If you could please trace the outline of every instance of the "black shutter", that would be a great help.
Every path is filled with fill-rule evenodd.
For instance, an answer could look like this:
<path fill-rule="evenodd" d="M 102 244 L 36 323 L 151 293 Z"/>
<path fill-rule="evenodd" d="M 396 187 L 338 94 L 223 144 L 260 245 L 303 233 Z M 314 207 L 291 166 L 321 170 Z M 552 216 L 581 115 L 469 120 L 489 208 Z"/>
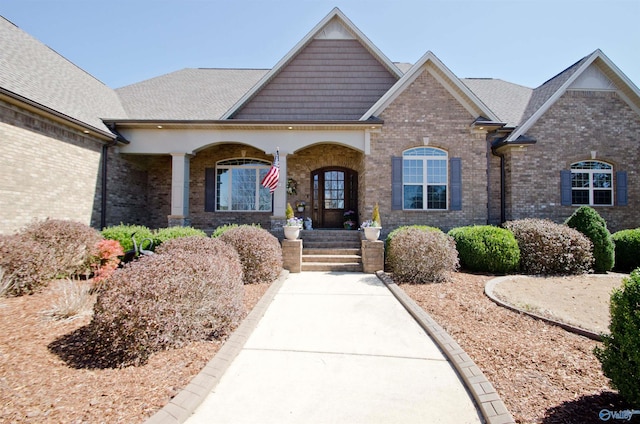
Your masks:
<path fill-rule="evenodd" d="M 205 212 L 215 212 L 216 195 L 215 191 L 216 187 L 216 172 L 215 168 L 205 168 Z"/>
<path fill-rule="evenodd" d="M 401 157 L 392 157 L 392 195 L 391 210 L 403 210 L 403 174 L 402 176 L 403 158 Z"/>
<path fill-rule="evenodd" d="M 454 211 L 462 210 L 462 190 L 461 167 L 461 158 L 450 158 L 449 162 L 450 182 L 449 186 L 450 196 L 450 210 L 456 210 Z"/>
<path fill-rule="evenodd" d="M 572 175 L 570 170 L 560 170 L 561 184 L 561 206 L 572 206 Z"/>

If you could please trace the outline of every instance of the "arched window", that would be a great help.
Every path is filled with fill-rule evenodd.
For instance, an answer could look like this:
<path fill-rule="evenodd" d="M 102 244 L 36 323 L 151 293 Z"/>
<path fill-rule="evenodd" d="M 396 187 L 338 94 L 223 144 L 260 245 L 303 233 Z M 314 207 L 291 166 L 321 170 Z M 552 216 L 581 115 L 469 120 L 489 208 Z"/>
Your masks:
<path fill-rule="evenodd" d="M 448 163 L 448 156 L 446 151 L 430 147 L 419 147 L 403 151 L 402 173 L 403 185 L 403 209 L 432 210 L 447 210 Z"/>
<path fill-rule="evenodd" d="M 242 158 L 221 161 L 216 164 L 216 190 L 215 194 L 217 211 L 272 211 L 272 197 L 268 188 L 262 187 L 260 183 L 269 170 L 271 165 L 269 162 L 255 159 Z"/>
<path fill-rule="evenodd" d="M 589 205 L 593 206 L 600 205 L 613 205 L 613 166 L 604 162 L 591 160 L 572 163 L 571 169 L 572 205 Z"/>

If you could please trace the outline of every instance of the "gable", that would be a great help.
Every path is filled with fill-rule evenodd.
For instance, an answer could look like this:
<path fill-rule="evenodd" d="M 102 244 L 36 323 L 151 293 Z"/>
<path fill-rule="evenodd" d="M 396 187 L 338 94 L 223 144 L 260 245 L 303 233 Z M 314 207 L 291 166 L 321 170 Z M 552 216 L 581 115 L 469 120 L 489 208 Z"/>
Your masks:
<path fill-rule="evenodd" d="M 231 118 L 244 120 L 307 121 L 358 120 L 396 81 L 396 77 L 389 72 L 356 38 L 348 37 L 334 25 L 329 31 L 324 31 L 295 56 L 287 65 L 245 105 Z"/>
<path fill-rule="evenodd" d="M 568 88 L 568 90 L 604 91 L 602 90 L 611 91 L 615 91 L 617 86 L 594 64 L 592 63 L 589 67 L 582 72 Z"/>

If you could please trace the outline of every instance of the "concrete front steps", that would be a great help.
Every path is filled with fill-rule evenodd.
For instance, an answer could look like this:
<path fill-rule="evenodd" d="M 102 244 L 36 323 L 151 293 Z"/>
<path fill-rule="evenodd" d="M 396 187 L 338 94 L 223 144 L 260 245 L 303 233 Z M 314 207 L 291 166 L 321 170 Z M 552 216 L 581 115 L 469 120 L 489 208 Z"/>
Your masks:
<path fill-rule="evenodd" d="M 363 272 L 361 244 L 361 232 L 353 230 L 304 230 L 299 234 L 303 244 L 301 271 Z"/>

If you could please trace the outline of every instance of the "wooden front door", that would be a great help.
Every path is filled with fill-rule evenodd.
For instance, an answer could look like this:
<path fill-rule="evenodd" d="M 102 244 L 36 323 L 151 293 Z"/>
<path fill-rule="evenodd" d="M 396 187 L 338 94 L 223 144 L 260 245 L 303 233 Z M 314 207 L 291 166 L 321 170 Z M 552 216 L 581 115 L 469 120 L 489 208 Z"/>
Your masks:
<path fill-rule="evenodd" d="M 328 167 L 313 171 L 311 175 L 312 211 L 313 226 L 316 228 L 344 228 L 344 216 L 345 212 L 350 210 L 357 214 L 357 193 L 358 187 L 357 176 L 357 172 L 346 168 Z M 353 221 L 358 222 L 356 215 L 353 215 Z"/>

